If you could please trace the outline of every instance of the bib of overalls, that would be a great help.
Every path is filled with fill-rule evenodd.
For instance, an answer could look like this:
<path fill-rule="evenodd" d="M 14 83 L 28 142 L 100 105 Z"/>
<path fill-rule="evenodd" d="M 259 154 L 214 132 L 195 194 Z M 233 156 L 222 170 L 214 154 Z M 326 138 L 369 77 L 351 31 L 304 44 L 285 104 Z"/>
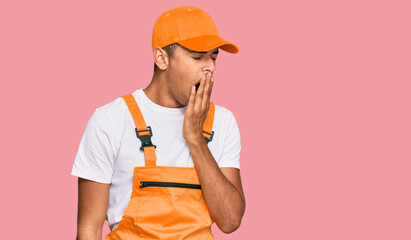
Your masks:
<path fill-rule="evenodd" d="M 206 240 L 213 239 L 211 228 L 213 221 L 209 213 L 203 197 L 201 187 L 195 167 L 173 167 L 157 166 L 156 161 L 155 146 L 151 142 L 151 127 L 147 126 L 136 101 L 133 95 L 122 96 L 126 103 L 135 123 L 137 136 L 142 141 L 142 145 L 140 149 L 144 151 L 145 161 L 145 167 L 134 167 L 132 191 L 131 197 L 120 222 L 116 228 L 106 236 L 106 240 L 157 239 L 171 240 L 190 239 L 202 239 Z M 203 127 L 203 134 L 207 143 L 212 140 L 213 134 L 212 128 L 213 124 L 215 107 L 211 101 L 206 120 Z M 137 145 L 135 150 L 139 150 Z"/>

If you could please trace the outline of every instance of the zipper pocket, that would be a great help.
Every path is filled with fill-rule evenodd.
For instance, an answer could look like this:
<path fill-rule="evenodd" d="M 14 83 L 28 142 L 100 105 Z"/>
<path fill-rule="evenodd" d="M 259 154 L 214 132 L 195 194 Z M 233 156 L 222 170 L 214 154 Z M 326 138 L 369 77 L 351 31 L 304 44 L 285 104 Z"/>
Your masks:
<path fill-rule="evenodd" d="M 163 182 L 145 181 L 141 181 L 140 184 L 140 189 L 147 187 L 173 187 L 182 188 L 197 189 L 201 189 L 201 185 L 195 184 L 178 183 L 174 182 Z"/>

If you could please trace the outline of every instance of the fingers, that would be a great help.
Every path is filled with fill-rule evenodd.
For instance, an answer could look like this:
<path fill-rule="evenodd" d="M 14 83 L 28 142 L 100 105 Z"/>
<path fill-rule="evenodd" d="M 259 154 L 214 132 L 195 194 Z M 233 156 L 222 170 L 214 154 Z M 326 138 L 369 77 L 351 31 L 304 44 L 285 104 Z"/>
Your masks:
<path fill-rule="evenodd" d="M 195 102 L 195 98 L 196 94 L 195 86 L 192 86 L 192 87 L 188 101 L 187 105 L 188 106 L 186 107 L 192 109 L 190 108 L 194 107 Z"/>
<path fill-rule="evenodd" d="M 200 81 L 200 85 L 198 89 L 197 88 L 196 97 L 196 101 L 197 99 L 195 107 L 197 110 L 201 105 L 202 100 L 201 102 L 201 100 L 204 92 L 204 88 L 205 80 L 207 76 L 207 74 L 203 76 Z"/>
<path fill-rule="evenodd" d="M 213 85 L 212 80 L 212 74 L 209 72 L 201 79 L 199 88 L 198 89 L 196 95 L 195 108 L 198 109 L 207 109 L 208 107 L 209 102 L 210 98 L 212 85 Z"/>
<path fill-rule="evenodd" d="M 205 83 L 205 88 L 203 93 L 202 104 L 201 102 L 202 108 L 202 109 L 206 109 L 208 110 L 210 100 L 211 92 L 213 84 L 213 81 L 211 73 L 209 75 L 208 73 L 207 79 Z"/>

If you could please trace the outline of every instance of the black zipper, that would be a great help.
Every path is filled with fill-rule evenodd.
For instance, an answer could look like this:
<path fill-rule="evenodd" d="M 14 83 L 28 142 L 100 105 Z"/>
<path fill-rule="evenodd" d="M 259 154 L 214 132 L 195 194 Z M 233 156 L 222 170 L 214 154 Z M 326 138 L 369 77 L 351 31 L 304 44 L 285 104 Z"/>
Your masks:
<path fill-rule="evenodd" d="M 174 182 L 163 182 L 145 181 L 141 181 L 140 184 L 140 188 L 151 187 L 173 187 L 182 188 L 197 189 L 201 189 L 201 185 L 195 184 L 178 183 Z"/>

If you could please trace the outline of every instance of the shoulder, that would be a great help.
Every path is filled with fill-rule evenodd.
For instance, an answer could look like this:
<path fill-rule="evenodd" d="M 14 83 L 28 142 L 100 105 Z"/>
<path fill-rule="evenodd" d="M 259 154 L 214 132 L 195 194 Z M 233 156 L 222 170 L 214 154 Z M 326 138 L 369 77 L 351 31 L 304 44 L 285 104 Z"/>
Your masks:
<path fill-rule="evenodd" d="M 127 106 L 121 96 L 112 101 L 101 106 L 96 108 L 94 112 L 90 118 L 87 124 L 86 131 L 93 132 L 97 134 L 103 134 L 110 138 L 112 141 L 120 141 L 118 132 L 121 131 L 128 122 L 127 110 Z"/>
<path fill-rule="evenodd" d="M 233 135 L 233 134 L 239 137 L 239 130 L 238 126 L 237 121 L 233 113 L 228 109 L 222 106 L 214 104 L 215 106 L 215 114 L 213 126 L 213 127 L 217 133 L 217 131 L 222 135 L 219 135 L 223 138 L 221 140 L 225 139 L 229 135 Z"/>
<path fill-rule="evenodd" d="M 225 123 L 229 124 L 236 121 L 236 120 L 233 113 L 228 109 L 222 106 L 215 104 L 215 118 L 214 122 L 217 123 Z"/>
<path fill-rule="evenodd" d="M 122 97 L 118 97 L 118 98 L 97 108 L 98 110 L 102 111 L 111 116 L 114 116 L 121 112 L 125 112 L 123 111 L 126 110 L 126 105 L 123 98 Z"/>
<path fill-rule="evenodd" d="M 110 102 L 103 105 L 102 105 L 96 109 L 95 114 L 98 114 L 98 117 L 103 120 L 111 122 L 112 125 L 118 125 L 114 123 L 122 123 L 127 117 L 128 110 L 124 100 L 122 97 L 117 97 L 117 98 Z"/>
<path fill-rule="evenodd" d="M 215 115 L 214 124 L 213 128 L 215 132 L 214 139 L 215 137 L 215 143 L 211 142 L 210 147 L 220 153 L 215 155 L 217 161 L 220 168 L 225 167 L 236 168 L 240 169 L 240 162 L 239 162 L 241 147 L 241 140 L 239 128 L 236 120 L 233 113 L 228 109 L 222 106 L 215 105 Z"/>

